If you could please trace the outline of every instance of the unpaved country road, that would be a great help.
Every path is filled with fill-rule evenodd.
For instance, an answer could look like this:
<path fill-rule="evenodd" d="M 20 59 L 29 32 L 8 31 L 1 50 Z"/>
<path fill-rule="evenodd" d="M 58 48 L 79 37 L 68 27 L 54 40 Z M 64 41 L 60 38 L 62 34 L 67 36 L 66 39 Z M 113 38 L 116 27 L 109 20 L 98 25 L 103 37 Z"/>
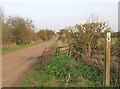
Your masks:
<path fill-rule="evenodd" d="M 44 42 L 39 44 L 35 46 L 33 46 L 23 49 L 19 50 L 15 52 L 10 53 L 6 55 L 3 55 L 2 64 L 2 87 L 15 87 L 16 85 L 16 81 L 17 83 L 19 79 L 24 75 L 25 71 L 26 71 L 36 62 L 38 57 L 42 54 L 42 50 L 43 51 L 45 47 L 49 47 L 52 43 L 54 43 L 57 38 L 54 38 L 54 39 L 47 42 Z"/>

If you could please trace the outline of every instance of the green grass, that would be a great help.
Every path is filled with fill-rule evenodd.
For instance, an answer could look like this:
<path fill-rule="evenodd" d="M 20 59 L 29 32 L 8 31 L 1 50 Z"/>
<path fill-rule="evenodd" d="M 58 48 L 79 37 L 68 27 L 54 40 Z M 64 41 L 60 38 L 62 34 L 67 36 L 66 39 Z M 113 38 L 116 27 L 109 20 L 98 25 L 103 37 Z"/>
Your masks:
<path fill-rule="evenodd" d="M 55 42 L 51 44 L 51 48 L 54 50 L 57 48 L 58 44 L 59 43 Z"/>
<path fill-rule="evenodd" d="M 50 64 L 47 66 L 45 72 L 46 70 L 46 73 L 50 75 L 54 75 L 60 79 L 62 79 L 61 84 L 62 82 L 61 86 L 63 85 L 65 86 L 67 78 L 68 78 L 68 74 L 72 75 L 71 76 L 68 87 L 75 87 L 75 86 L 79 87 L 83 86 L 81 87 L 85 86 L 83 87 L 94 86 L 101 86 L 102 84 L 102 72 L 93 67 L 91 67 L 86 64 L 82 62 L 78 62 L 70 58 L 70 57 L 66 55 L 63 55 L 56 57 L 55 60 L 52 61 L 51 64 Z M 95 83 L 97 82 L 95 81 L 101 81 L 99 82 Z"/>
<path fill-rule="evenodd" d="M 24 44 L 18 45 L 14 47 L 4 48 L 2 50 L 2 54 L 4 55 L 8 53 L 12 52 L 25 48 L 36 45 L 40 43 L 41 42 L 37 41 L 33 44 Z"/>
<path fill-rule="evenodd" d="M 72 60 L 69 56 L 65 55 L 61 55 L 59 56 L 58 56 L 54 58 L 53 59 L 45 68 L 45 70 L 40 71 L 40 64 L 37 64 L 33 70 L 29 73 L 27 74 L 25 78 L 21 81 L 19 86 L 24 87 L 34 87 L 32 86 L 41 87 L 65 87 L 68 79 L 68 75 L 70 74 L 70 78 L 68 84 L 67 88 L 68 87 L 97 87 L 95 86 L 99 87 L 103 86 L 103 72 L 99 70 L 94 67 L 92 67 L 81 61 L 77 61 L 73 59 Z M 112 79 L 111 78 L 111 83 L 113 83 L 109 86 L 114 86 L 114 83 Z"/>
<path fill-rule="evenodd" d="M 57 80 L 54 75 L 48 75 L 44 73 L 39 72 L 41 71 L 36 71 L 34 70 L 30 72 L 25 79 L 21 82 L 20 87 L 33 87 L 37 86 L 38 88 L 38 86 L 43 87 L 52 86 L 50 87 L 58 86 L 57 81 Z"/>

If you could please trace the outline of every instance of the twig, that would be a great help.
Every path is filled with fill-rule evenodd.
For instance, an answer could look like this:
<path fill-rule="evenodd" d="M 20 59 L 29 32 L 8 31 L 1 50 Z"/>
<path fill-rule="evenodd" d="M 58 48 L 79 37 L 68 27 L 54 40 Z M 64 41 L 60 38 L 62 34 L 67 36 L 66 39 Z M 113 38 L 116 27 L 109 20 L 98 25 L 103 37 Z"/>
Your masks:
<path fill-rule="evenodd" d="M 70 79 L 70 75 L 69 73 L 67 82 L 65 86 L 66 88 L 68 85 L 68 83 Z"/>

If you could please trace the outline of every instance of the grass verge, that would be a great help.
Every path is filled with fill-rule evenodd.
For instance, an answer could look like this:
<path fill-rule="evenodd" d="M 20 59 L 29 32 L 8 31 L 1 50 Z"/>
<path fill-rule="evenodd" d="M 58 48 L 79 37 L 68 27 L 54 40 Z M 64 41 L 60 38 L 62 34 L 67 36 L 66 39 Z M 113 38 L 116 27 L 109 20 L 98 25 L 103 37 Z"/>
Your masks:
<path fill-rule="evenodd" d="M 81 61 L 77 61 L 73 59 L 66 55 L 62 55 L 55 57 L 49 64 L 45 66 L 44 70 L 40 70 L 40 64 L 37 64 L 33 70 L 21 81 L 19 86 L 22 87 L 102 87 L 103 85 L 103 75 L 102 71 L 99 70 L 94 67 L 92 67 L 85 63 Z M 114 86 L 114 83 L 112 79 L 111 80 L 111 85 L 109 86 Z"/>
<path fill-rule="evenodd" d="M 41 42 L 37 41 L 33 44 L 24 44 L 18 45 L 14 47 L 4 48 L 2 48 L 2 54 L 4 55 L 11 52 L 17 51 L 17 50 L 25 48 L 36 45 L 40 43 Z"/>

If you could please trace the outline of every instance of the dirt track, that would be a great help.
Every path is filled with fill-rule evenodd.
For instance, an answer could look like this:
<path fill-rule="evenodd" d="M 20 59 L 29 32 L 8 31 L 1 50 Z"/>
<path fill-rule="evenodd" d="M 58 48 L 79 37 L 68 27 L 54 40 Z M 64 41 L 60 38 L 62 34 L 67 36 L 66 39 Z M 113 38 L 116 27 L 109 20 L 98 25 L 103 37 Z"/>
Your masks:
<path fill-rule="evenodd" d="M 27 70 L 37 61 L 37 59 L 41 54 L 45 47 L 49 47 L 54 41 L 55 43 L 56 38 L 53 39 L 53 40 L 46 42 L 44 42 L 35 46 L 33 46 L 23 49 L 19 50 L 15 52 L 12 52 L 8 54 L 3 56 L 2 67 L 2 87 L 15 87 L 16 85 L 16 84 L 21 77 L 25 72 Z"/>

